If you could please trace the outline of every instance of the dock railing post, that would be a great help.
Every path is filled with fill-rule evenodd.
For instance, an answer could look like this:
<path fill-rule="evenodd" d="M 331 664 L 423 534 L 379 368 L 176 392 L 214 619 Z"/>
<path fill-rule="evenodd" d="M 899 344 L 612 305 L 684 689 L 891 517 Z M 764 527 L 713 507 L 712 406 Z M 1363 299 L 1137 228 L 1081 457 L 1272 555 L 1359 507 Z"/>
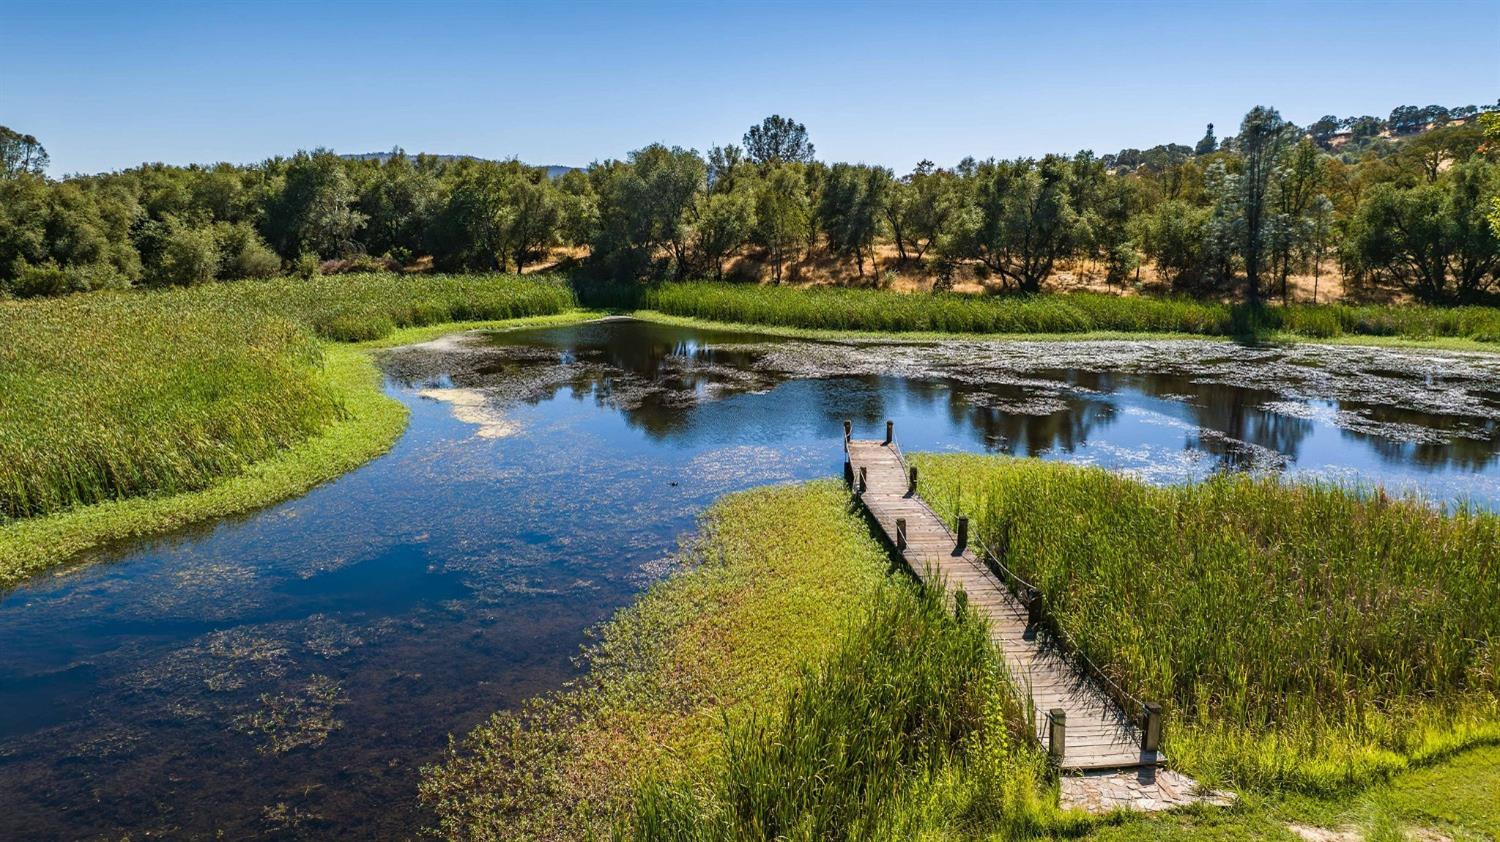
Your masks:
<path fill-rule="evenodd" d="M 1024 602 L 1027 610 L 1028 620 L 1028 625 L 1035 626 L 1041 622 L 1042 608 L 1042 595 L 1036 588 L 1028 588 L 1023 595 Z"/>
<path fill-rule="evenodd" d="M 852 437 L 852 421 L 847 419 L 843 421 L 844 433 L 844 437 L 846 445 Z"/>
<path fill-rule="evenodd" d="M 864 493 L 867 489 L 867 466 L 861 465 L 858 470 L 859 477 L 858 490 L 860 493 Z"/>
<path fill-rule="evenodd" d="M 1066 714 L 1064 710 L 1059 708 L 1053 708 L 1049 713 L 1048 753 L 1054 759 L 1059 762 L 1064 759 L 1066 752 L 1066 739 L 1065 735 L 1066 723 Z"/>
<path fill-rule="evenodd" d="M 969 526 L 969 520 L 967 516 L 960 516 L 957 520 L 957 548 L 960 552 L 967 547 Z"/>
<path fill-rule="evenodd" d="M 914 466 L 909 469 L 908 495 L 916 496 L 917 487 L 918 469 Z"/>
<path fill-rule="evenodd" d="M 893 441 L 893 420 L 886 420 L 886 429 L 885 444 L 890 445 Z"/>
<path fill-rule="evenodd" d="M 1144 704 L 1144 715 L 1141 750 L 1145 752 L 1152 753 L 1159 751 L 1162 731 L 1162 709 L 1160 704 L 1149 702 Z"/>
<path fill-rule="evenodd" d="M 846 459 L 844 466 L 844 480 L 847 486 L 853 487 L 854 481 L 854 473 L 852 464 Z"/>
<path fill-rule="evenodd" d="M 899 517 L 896 521 L 896 546 L 898 550 L 904 551 L 907 546 L 907 520 Z"/>

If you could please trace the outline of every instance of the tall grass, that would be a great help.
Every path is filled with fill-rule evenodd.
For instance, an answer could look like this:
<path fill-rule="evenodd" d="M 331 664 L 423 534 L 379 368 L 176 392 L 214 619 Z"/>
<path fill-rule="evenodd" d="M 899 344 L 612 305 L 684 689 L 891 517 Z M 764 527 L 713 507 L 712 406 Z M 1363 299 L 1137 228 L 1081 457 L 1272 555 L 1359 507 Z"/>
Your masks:
<path fill-rule="evenodd" d="M 1329 338 L 1347 335 L 1397 336 L 1415 339 L 1451 337 L 1500 342 L 1500 308 L 1470 307 L 1303 305 L 1255 308 L 1182 298 L 1073 293 L 1030 296 L 988 297 L 959 294 L 907 294 L 870 290 L 776 287 L 695 282 L 665 284 L 646 292 L 644 306 L 669 314 L 711 320 L 814 329 L 895 332 L 979 333 L 1079 333 L 1095 331 L 1241 336 L 1283 331 L 1314 338 Z"/>
<path fill-rule="evenodd" d="M 418 279 L 374 275 L 224 284 L 160 292 L 104 293 L 0 304 L 0 518 L 27 518 L 77 505 L 149 494 L 169 494 L 202 488 L 315 433 L 344 410 L 322 373 L 322 352 L 315 336 L 344 340 L 376 338 L 402 326 L 466 319 L 497 319 L 556 312 L 572 307 L 571 293 L 557 283 L 497 276 Z"/>
<path fill-rule="evenodd" d="M 919 455 L 925 495 L 945 515 L 961 510 L 973 517 L 977 533 L 1044 592 L 1047 605 L 1088 654 L 1135 695 L 1164 702 L 1172 722 L 1191 726 L 1168 732 L 1167 753 L 1215 779 L 1243 784 L 1330 790 L 1400 768 L 1413 758 L 1444 751 L 1468 741 L 1500 738 L 1500 516 L 1466 511 L 1447 514 L 1416 504 L 1334 487 L 1285 485 L 1269 479 L 1228 476 L 1191 486 L 1155 487 L 1095 469 L 992 457 Z"/>
<path fill-rule="evenodd" d="M 932 828 L 934 788 L 951 797 L 956 777 L 964 780 L 964 812 L 987 832 L 1034 832 L 1041 825 L 1039 783 L 1044 765 L 1036 753 L 1016 746 L 1009 735 L 1020 713 L 1006 705 L 1013 698 L 1000 678 L 1002 670 L 983 621 L 964 607 L 950 614 L 943 594 L 900 581 L 878 591 L 863 623 L 820 665 L 803 667 L 797 685 L 779 707 L 728 726 L 722 764 L 708 780 L 652 780 L 642 787 L 630 816 L 616 828 L 616 835 L 642 840 L 880 839 L 909 838 Z M 952 811 L 943 810 L 942 825 L 956 819 Z"/>

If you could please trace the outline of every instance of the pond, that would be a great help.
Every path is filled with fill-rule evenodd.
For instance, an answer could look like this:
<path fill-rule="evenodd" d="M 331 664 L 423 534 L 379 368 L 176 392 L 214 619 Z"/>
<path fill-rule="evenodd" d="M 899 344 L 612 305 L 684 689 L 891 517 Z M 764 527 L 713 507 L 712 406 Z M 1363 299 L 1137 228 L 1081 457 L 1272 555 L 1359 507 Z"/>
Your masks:
<path fill-rule="evenodd" d="M 1500 357 L 1344 347 L 1249 348 L 1220 342 L 1035 342 L 863 343 L 812 342 L 609 320 L 563 328 L 449 338 L 383 355 L 388 392 L 411 407 L 411 426 L 390 453 L 291 502 L 130 547 L 0 595 L 0 838 L 167 836 L 401 836 L 424 821 L 414 797 L 420 766 L 437 760 L 448 736 L 569 680 L 584 633 L 669 569 L 667 561 L 700 512 L 720 494 L 760 484 L 839 476 L 841 421 L 852 418 L 858 435 L 877 437 L 891 418 L 904 449 L 992 451 L 1100 465 L 1159 482 L 1180 482 L 1234 469 L 1387 487 L 1441 504 L 1500 505 L 1495 416 L 1500 408 Z"/>

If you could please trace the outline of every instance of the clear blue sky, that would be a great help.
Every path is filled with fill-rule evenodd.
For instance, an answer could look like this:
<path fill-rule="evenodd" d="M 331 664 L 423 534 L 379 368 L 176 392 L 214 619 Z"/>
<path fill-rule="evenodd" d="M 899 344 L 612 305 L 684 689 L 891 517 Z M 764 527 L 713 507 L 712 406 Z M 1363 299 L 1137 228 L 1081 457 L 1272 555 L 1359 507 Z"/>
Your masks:
<path fill-rule="evenodd" d="M 1492 104 L 1500 95 L 1500 0 L 1472 2 L 779 4 L 214 2 L 85 4 L 46 0 L 0 0 L 0 123 L 39 137 L 53 156 L 52 175 L 113 169 L 143 162 L 250 162 L 319 145 L 350 153 L 392 148 L 581 165 L 658 141 L 699 148 L 739 140 L 747 126 L 774 111 L 806 122 L 821 158 L 887 164 L 903 172 L 924 157 L 949 166 L 964 156 L 1010 156 L 1196 141 L 1211 120 L 1224 136 L 1250 106 L 1267 103 L 1302 125 L 1325 113 L 1386 115 L 1397 104 Z"/>

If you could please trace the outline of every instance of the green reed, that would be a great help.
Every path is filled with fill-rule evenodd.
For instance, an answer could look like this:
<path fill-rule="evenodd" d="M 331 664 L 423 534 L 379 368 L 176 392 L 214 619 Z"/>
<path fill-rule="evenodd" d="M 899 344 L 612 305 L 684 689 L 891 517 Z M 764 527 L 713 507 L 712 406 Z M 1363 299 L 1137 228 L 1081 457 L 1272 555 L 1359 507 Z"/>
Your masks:
<path fill-rule="evenodd" d="M 168 494 L 202 488 L 316 432 L 342 413 L 341 402 L 322 374 L 322 350 L 314 334 L 341 340 L 377 338 L 400 326 L 473 319 L 497 319 L 558 312 L 572 307 L 571 292 L 551 281 L 500 277 L 405 278 L 387 274 L 219 284 L 158 292 L 101 293 L 0 304 L 0 519 L 39 515 L 76 505 L 148 494 Z"/>
<path fill-rule="evenodd" d="M 972 518 L 978 535 L 1018 573 L 1042 589 L 1048 608 L 1089 656 L 1136 696 L 1162 701 L 1178 731 L 1168 730 L 1168 752 L 1212 777 L 1233 782 L 1321 789 L 1350 784 L 1468 741 L 1500 738 L 1500 517 L 1468 510 L 1445 513 L 1419 503 L 1341 488 L 1228 475 L 1188 486 L 1156 487 L 1100 470 L 1001 457 L 917 455 L 924 495 L 945 517 L 961 511 Z"/>
<path fill-rule="evenodd" d="M 1082 333 L 1089 332 L 1178 333 L 1219 336 L 1251 336 L 1281 331 L 1319 339 L 1350 335 L 1395 336 L 1413 339 L 1448 337 L 1500 342 L 1500 308 L 1474 307 L 1299 305 L 1254 308 L 1178 297 L 1122 296 L 1084 292 L 1027 296 L 984 296 L 961 294 L 908 294 L 861 289 L 780 287 L 693 282 L 664 284 L 646 292 L 644 306 L 673 315 L 703 319 L 813 329 L 893 332 L 980 333 Z"/>
<path fill-rule="evenodd" d="M 836 651 L 819 664 L 804 666 L 792 691 L 777 705 L 726 727 L 723 763 L 705 786 L 701 780 L 650 780 L 640 788 L 631 816 L 616 827 L 616 835 L 645 840 L 896 839 L 921 830 L 934 817 L 917 808 L 947 771 L 963 769 L 970 754 L 977 760 L 988 749 L 1004 755 L 985 797 L 969 798 L 970 808 L 1002 795 L 1012 779 L 1025 779 L 1027 792 L 1036 790 L 1041 758 L 1013 743 L 1010 733 L 1018 712 L 1005 706 L 1012 697 L 1003 684 L 999 662 L 983 620 L 963 607 L 950 611 L 942 592 L 894 581 L 875 593 L 865 618 Z M 1009 803 L 988 804 L 987 830 L 1032 828 L 1038 821 L 1034 805 L 1011 810 L 1026 800 L 1010 798 Z"/>

